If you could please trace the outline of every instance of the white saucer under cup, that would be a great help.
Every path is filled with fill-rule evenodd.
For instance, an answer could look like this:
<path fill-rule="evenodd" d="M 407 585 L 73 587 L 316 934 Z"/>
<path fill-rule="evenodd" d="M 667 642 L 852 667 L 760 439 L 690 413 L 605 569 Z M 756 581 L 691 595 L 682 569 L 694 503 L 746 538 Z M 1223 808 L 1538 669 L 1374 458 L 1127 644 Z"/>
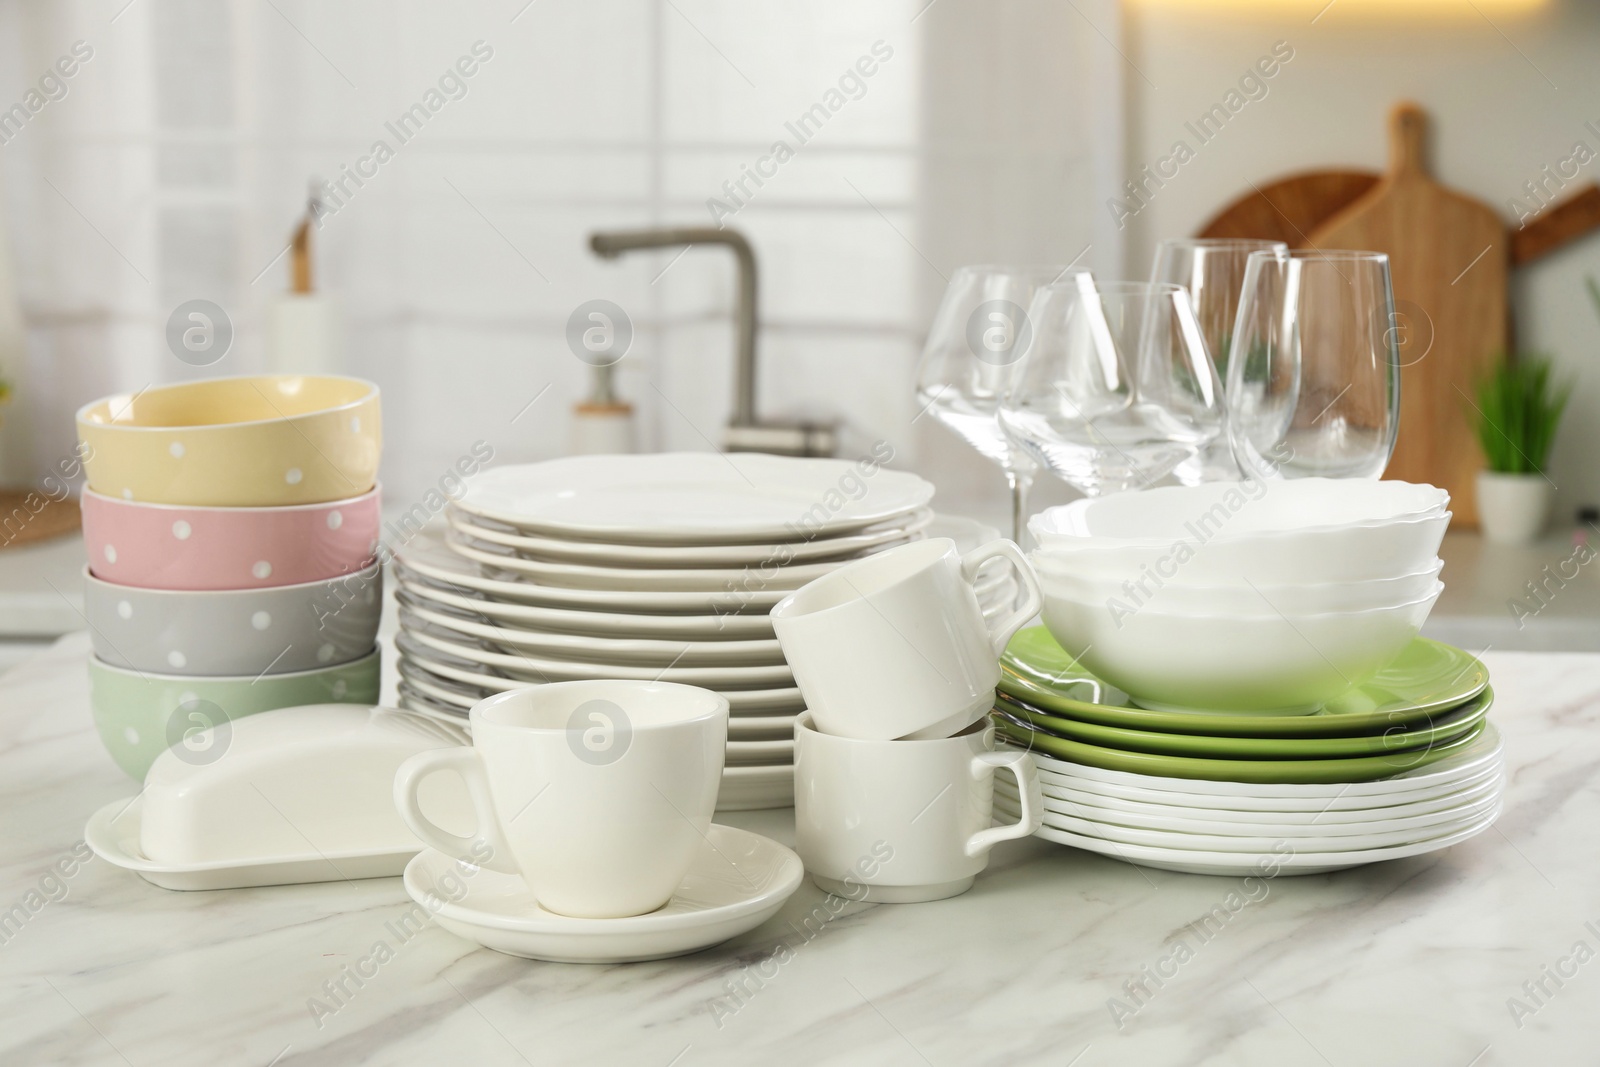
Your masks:
<path fill-rule="evenodd" d="M 607 680 L 554 683 L 499 694 L 479 702 L 470 712 L 473 746 L 420 753 L 400 766 L 395 778 L 395 801 L 408 826 L 425 844 L 465 864 L 521 876 L 544 911 L 598 920 L 640 915 L 659 909 L 671 898 L 706 840 L 723 772 L 729 707 L 727 699 L 708 690 L 672 683 Z M 463 777 L 476 810 L 477 837 L 462 837 L 434 825 L 418 805 L 418 790 L 428 775 L 447 769 Z"/>

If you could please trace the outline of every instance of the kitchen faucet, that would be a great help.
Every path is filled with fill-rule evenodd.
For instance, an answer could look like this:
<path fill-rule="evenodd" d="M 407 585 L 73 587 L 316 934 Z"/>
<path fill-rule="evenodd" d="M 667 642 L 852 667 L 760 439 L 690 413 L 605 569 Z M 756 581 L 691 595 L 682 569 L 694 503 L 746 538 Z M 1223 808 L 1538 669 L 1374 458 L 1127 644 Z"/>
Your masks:
<path fill-rule="evenodd" d="M 590 238 L 591 249 L 602 258 L 613 259 L 628 251 L 718 243 L 732 250 L 738 267 L 737 328 L 733 410 L 723 438 L 724 450 L 761 452 L 799 456 L 831 456 L 836 449 L 836 436 L 832 426 L 810 423 L 784 423 L 761 421 L 756 414 L 757 270 L 755 254 L 748 240 L 738 230 L 707 227 L 673 228 L 594 232 Z"/>

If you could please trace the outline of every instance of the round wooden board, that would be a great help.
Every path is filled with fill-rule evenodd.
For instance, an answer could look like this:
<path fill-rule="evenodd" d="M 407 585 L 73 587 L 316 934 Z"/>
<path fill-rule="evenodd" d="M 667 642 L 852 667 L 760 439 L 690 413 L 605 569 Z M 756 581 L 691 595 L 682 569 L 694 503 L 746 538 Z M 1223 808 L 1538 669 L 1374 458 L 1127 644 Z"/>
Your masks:
<path fill-rule="evenodd" d="M 1356 170 L 1319 170 L 1293 175 L 1258 186 L 1225 207 L 1198 231 L 1197 236 L 1204 238 L 1247 238 L 1280 240 L 1292 247 L 1304 247 L 1314 230 L 1373 188 L 1381 176 L 1372 172 Z"/>
<path fill-rule="evenodd" d="M 8 489 L 0 489 L 0 549 L 29 545 L 76 532 L 81 528 L 81 513 L 77 500 L 70 498 L 54 499 L 35 489 Z"/>

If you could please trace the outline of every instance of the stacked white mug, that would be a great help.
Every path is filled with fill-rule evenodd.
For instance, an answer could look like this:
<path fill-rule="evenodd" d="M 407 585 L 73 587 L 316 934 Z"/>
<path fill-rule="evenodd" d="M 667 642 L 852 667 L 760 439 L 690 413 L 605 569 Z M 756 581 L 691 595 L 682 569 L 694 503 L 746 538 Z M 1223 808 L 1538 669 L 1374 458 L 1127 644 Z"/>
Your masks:
<path fill-rule="evenodd" d="M 775 632 L 808 707 L 795 727 L 796 848 L 816 885 L 851 899 L 899 903 L 940 899 L 966 891 L 987 863 L 989 849 L 998 841 L 1031 835 L 1040 825 L 1042 802 L 1034 764 L 1026 752 L 995 752 L 993 727 L 987 720 L 1000 670 L 999 658 L 1011 636 L 1037 614 L 1041 593 L 1026 559 L 1013 541 L 997 540 L 961 556 L 953 540 L 935 537 L 862 558 L 801 588 L 771 609 Z M 1024 594 L 1013 614 L 987 625 L 972 586 L 981 565 L 1002 556 L 1016 569 Z M 993 776 L 1002 767 L 1016 777 L 1023 810 L 1016 824 L 991 829 Z"/>

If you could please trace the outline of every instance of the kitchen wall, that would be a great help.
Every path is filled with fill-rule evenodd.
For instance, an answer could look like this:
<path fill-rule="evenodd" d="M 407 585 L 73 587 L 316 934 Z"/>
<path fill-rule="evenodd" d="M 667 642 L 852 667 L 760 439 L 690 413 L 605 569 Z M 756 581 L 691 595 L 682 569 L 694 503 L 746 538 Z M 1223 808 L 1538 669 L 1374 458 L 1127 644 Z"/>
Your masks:
<path fill-rule="evenodd" d="M 1521 186 L 1571 155 L 1578 140 L 1600 154 L 1600 105 L 1600 5 L 1579 0 L 1418 4 L 1415 0 L 1394 0 L 1385 4 L 1291 0 L 1275 3 L 1132 0 L 1126 5 L 1123 73 L 1128 121 L 1126 165 L 1130 173 L 1166 154 L 1190 121 L 1233 87 L 1246 69 L 1281 40 L 1294 50 L 1261 99 L 1251 102 L 1127 223 L 1128 264 L 1136 273 L 1148 269 L 1155 241 L 1164 235 L 1192 233 L 1218 209 L 1258 182 L 1298 170 L 1339 164 L 1381 170 L 1386 162 L 1386 110 L 1401 97 L 1420 102 L 1433 117 L 1432 167 L 1438 179 L 1501 209 L 1510 223 L 1517 221 L 1509 199 L 1529 201 Z M 1551 462 L 1560 523 L 1579 505 L 1600 503 L 1600 319 L 1584 291 L 1585 275 L 1600 277 L 1599 233 L 1514 273 L 1512 297 L 1519 346 L 1550 351 L 1579 384 Z M 1569 188 L 1600 179 L 1599 154 Z"/>
<path fill-rule="evenodd" d="M 78 0 L 46 5 L 0 1 L 0 102 L 18 99 L 79 39 L 93 49 L 62 95 L 0 146 L 0 175 L 26 328 L 28 378 L 4 420 L 15 433 L 31 414 L 34 472 L 72 447 L 71 412 L 89 398 L 154 382 L 263 368 L 263 312 L 289 277 L 281 252 L 303 208 L 309 176 L 337 179 L 360 167 L 314 233 L 320 279 L 345 310 L 348 368 L 384 387 L 387 437 L 383 477 L 391 504 L 416 498 L 478 437 L 492 441 L 502 461 L 559 455 L 566 446 L 569 411 L 588 389 L 588 369 L 566 345 L 568 317 L 581 302 L 604 297 L 624 307 L 638 333 L 619 371 L 621 393 L 637 405 L 645 448 L 707 449 L 718 439 L 730 406 L 734 269 L 724 249 L 637 254 L 610 263 L 591 256 L 585 240 L 594 228 L 713 223 L 713 212 L 751 236 L 762 266 L 760 401 L 764 413 L 841 418 L 845 453 L 888 438 L 902 460 L 999 499 L 1000 476 L 914 408 L 909 381 L 925 328 L 948 272 L 961 262 L 1024 259 L 1117 268 L 1121 236 L 1093 207 L 1112 191 L 1121 165 L 1120 19 L 1113 0 L 739 2 L 722 0 L 487 0 L 471 3 L 269 0 Z M 215 366 L 191 368 L 169 353 L 162 333 L 173 308 L 192 297 L 218 302 L 238 328 L 233 350 Z M 389 124 L 433 91 L 439 102 L 424 129 L 401 141 Z M 821 102 L 827 121 L 798 133 L 790 125 Z M 445 87 L 440 78 L 465 55 L 475 73 Z M 728 192 L 752 168 L 768 178 Z M 381 139 L 394 157 L 368 163 Z M 794 155 L 770 160 L 780 140 Z"/>

